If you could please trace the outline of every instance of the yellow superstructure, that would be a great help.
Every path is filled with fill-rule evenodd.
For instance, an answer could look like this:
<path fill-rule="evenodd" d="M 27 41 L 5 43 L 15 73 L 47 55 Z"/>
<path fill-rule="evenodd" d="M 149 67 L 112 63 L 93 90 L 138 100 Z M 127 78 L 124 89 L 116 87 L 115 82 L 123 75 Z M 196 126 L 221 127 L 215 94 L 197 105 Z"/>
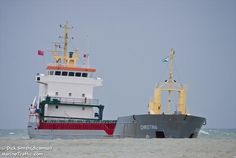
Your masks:
<path fill-rule="evenodd" d="M 149 114 L 160 114 L 164 111 L 162 111 L 161 98 L 161 93 L 164 91 L 168 92 L 168 97 L 167 112 L 170 113 L 171 111 L 171 93 L 173 92 L 177 92 L 178 94 L 178 103 L 176 112 L 179 114 L 186 114 L 186 90 L 184 86 L 182 84 L 178 83 L 177 84 L 175 80 L 173 80 L 173 62 L 175 53 L 174 49 L 171 49 L 169 57 L 170 66 L 169 79 L 164 82 L 165 83 L 160 83 L 155 87 L 154 94 L 153 98 L 150 100 L 148 108 Z"/>

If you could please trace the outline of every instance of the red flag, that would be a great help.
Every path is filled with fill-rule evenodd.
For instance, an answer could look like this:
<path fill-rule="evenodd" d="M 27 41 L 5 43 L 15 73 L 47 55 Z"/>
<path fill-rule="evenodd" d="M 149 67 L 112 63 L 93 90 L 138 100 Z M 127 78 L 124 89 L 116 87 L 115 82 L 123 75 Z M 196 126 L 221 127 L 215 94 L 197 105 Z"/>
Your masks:
<path fill-rule="evenodd" d="M 40 50 L 38 50 L 38 55 L 43 56 L 44 56 L 44 51 Z"/>

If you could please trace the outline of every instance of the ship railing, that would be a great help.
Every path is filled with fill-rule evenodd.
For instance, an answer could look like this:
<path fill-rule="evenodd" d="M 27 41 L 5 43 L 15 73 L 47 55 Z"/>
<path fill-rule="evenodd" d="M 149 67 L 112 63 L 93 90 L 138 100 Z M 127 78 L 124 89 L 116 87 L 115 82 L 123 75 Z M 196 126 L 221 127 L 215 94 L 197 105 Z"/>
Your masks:
<path fill-rule="evenodd" d="M 83 98 L 74 98 L 58 97 L 51 97 L 50 96 L 51 100 L 56 100 L 60 101 L 60 103 L 74 104 L 78 104 L 91 105 L 99 105 L 99 100 L 97 99 L 90 99 L 85 97 Z"/>

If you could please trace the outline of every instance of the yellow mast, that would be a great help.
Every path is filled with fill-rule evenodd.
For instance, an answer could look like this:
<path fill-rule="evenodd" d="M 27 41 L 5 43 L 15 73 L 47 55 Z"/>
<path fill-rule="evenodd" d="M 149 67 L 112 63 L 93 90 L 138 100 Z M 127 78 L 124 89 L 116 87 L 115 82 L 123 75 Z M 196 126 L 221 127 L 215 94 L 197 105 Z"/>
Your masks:
<path fill-rule="evenodd" d="M 72 29 L 74 27 L 70 27 L 69 28 L 68 23 L 67 21 L 66 24 L 62 27 L 64 30 L 64 64 L 67 64 L 68 60 L 67 61 L 68 57 L 68 33 L 69 29 Z"/>
<path fill-rule="evenodd" d="M 63 37 L 64 41 L 63 46 L 64 44 L 63 49 L 63 56 L 58 53 L 61 52 L 56 49 L 57 47 L 55 44 L 55 50 L 51 51 L 53 53 L 53 57 L 55 60 L 57 64 L 61 64 L 61 63 L 63 59 L 63 62 L 64 66 L 75 67 L 78 59 L 79 57 L 79 53 L 78 49 L 75 49 L 74 52 L 69 52 L 68 54 L 68 48 L 69 30 L 73 28 L 68 26 L 68 22 L 66 22 L 66 24 L 64 26 L 60 25 L 61 29 L 62 27 L 64 31 L 64 35 Z M 69 57 L 68 55 L 69 53 Z"/>
<path fill-rule="evenodd" d="M 174 56 L 175 52 L 173 48 L 171 48 L 170 54 L 169 59 L 170 57 L 170 69 L 169 78 L 169 82 L 173 82 L 173 64 Z"/>
<path fill-rule="evenodd" d="M 170 88 L 172 89 L 173 88 L 172 83 L 173 85 L 173 65 L 174 55 L 175 53 L 173 47 L 170 52 L 169 58 L 170 60 L 170 65 L 169 80 L 166 82 L 168 83 Z M 170 113 L 171 109 L 171 90 L 168 90 L 168 113 Z"/>

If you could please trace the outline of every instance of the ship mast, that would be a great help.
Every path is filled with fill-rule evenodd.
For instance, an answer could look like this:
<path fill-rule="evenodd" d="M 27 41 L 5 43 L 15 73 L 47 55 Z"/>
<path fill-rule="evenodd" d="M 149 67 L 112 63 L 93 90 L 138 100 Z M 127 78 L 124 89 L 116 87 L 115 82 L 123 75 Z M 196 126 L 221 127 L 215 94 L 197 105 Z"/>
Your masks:
<path fill-rule="evenodd" d="M 167 106 L 167 111 L 170 115 L 171 111 L 171 94 L 173 91 L 178 93 L 178 107 L 175 112 L 175 113 L 180 114 L 186 114 L 186 91 L 185 87 L 181 84 L 176 82 L 173 78 L 173 64 L 175 52 L 173 48 L 172 48 L 168 57 L 170 66 L 169 72 L 169 76 L 168 80 L 162 83 L 162 82 L 160 83 L 155 87 L 154 94 L 153 98 L 150 101 L 148 106 L 149 108 L 149 114 L 161 114 L 162 110 L 161 101 L 161 93 L 164 91 L 168 92 L 168 98 L 167 96 L 168 101 Z"/>
<path fill-rule="evenodd" d="M 69 28 L 68 23 L 67 21 L 66 24 L 64 26 L 60 25 L 60 27 L 64 29 L 64 59 L 63 57 L 64 64 L 67 64 L 68 60 L 67 61 L 68 57 L 68 35 L 69 29 L 72 29 L 74 27 L 70 27 Z"/>
<path fill-rule="evenodd" d="M 57 65 L 61 65 L 63 61 L 63 66 L 70 67 L 76 67 L 76 64 L 79 58 L 79 53 L 78 49 L 76 49 L 73 51 L 68 52 L 68 48 L 69 32 L 70 29 L 73 29 L 73 27 L 69 27 L 68 24 L 68 22 L 67 21 L 65 25 L 60 25 L 60 28 L 63 28 L 64 33 L 63 40 L 63 50 L 57 50 L 57 48 L 61 48 L 59 43 L 58 45 L 57 41 L 54 46 L 55 46 L 55 49 L 51 51 L 53 55 L 53 57 Z M 59 54 L 59 52 L 63 52 L 63 54 Z M 62 38 L 62 36 L 59 36 L 59 38 Z M 72 38 L 73 40 L 73 37 Z"/>
<path fill-rule="evenodd" d="M 170 60 L 170 65 L 169 80 L 168 79 L 167 83 L 172 90 L 173 87 L 173 82 L 174 84 L 173 77 L 173 64 L 174 56 L 175 52 L 173 48 L 172 48 L 170 52 L 169 58 Z M 170 106 L 171 108 L 171 90 L 168 90 L 168 104 L 167 109 L 168 107 L 168 112 L 169 114 L 171 110 Z"/>

